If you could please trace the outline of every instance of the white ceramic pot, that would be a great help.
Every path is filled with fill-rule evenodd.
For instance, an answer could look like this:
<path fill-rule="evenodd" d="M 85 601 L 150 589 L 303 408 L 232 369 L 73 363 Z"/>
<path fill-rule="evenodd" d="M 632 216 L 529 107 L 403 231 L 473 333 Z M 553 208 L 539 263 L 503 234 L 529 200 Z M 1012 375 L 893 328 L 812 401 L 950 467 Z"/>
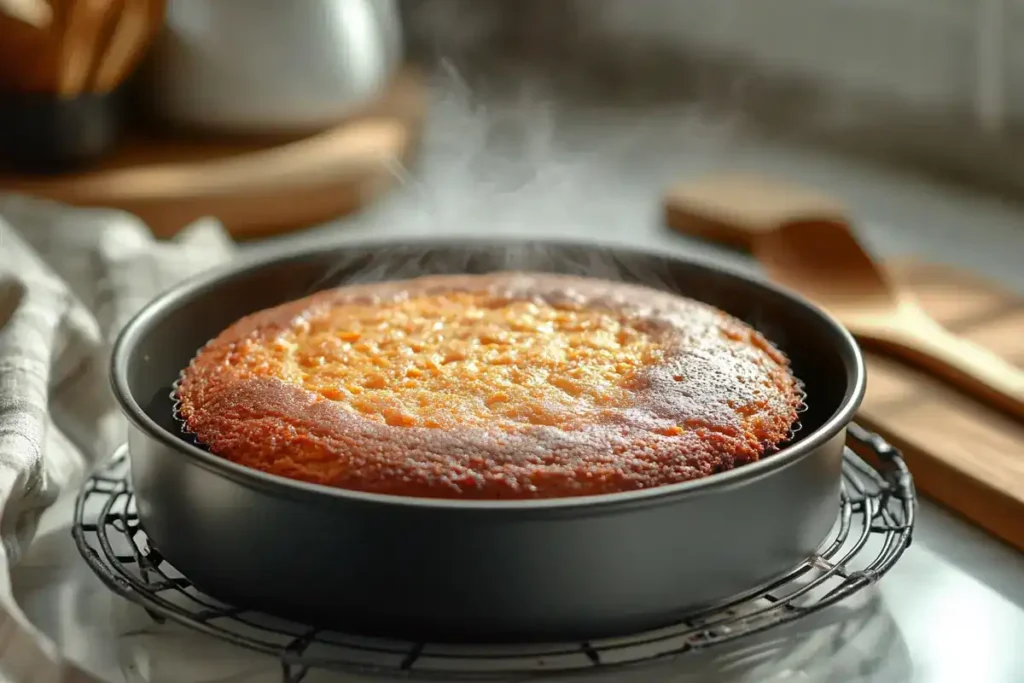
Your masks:
<path fill-rule="evenodd" d="M 385 86 L 402 59 L 402 37 L 397 5 L 394 0 L 169 0 L 165 31 L 151 52 L 147 88 L 151 106 L 159 119 L 189 127 L 241 133 L 305 132 L 323 128 L 343 118 L 376 96 Z"/>

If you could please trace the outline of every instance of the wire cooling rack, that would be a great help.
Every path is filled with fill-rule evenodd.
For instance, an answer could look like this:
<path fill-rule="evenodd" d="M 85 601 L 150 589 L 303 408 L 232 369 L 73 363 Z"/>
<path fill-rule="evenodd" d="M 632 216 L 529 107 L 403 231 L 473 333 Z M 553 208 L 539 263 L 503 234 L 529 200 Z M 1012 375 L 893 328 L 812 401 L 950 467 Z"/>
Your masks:
<path fill-rule="evenodd" d="M 145 608 L 156 620 L 167 620 L 280 659 L 283 683 L 298 683 L 314 668 L 448 681 L 538 678 L 637 665 L 701 650 L 756 634 L 820 611 L 872 584 L 894 565 L 911 541 L 916 503 L 913 481 L 898 451 L 876 435 L 851 424 L 849 438 L 874 464 L 847 449 L 844 456 L 842 489 L 837 504 L 837 523 L 819 552 L 782 579 L 718 607 L 695 614 L 670 627 L 626 637 L 581 643 L 503 646 L 458 646 L 370 639 L 317 629 L 221 602 L 199 591 L 150 545 L 139 522 L 129 476 L 127 449 L 123 446 L 86 483 L 78 497 L 73 528 L 75 542 L 88 564 L 113 591 Z"/>

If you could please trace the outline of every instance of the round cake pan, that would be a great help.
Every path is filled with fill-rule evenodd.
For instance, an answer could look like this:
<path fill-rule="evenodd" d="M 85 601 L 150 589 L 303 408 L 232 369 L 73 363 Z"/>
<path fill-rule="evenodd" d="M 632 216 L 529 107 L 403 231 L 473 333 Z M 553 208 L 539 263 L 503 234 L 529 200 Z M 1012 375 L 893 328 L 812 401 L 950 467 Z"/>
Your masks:
<path fill-rule="evenodd" d="M 865 369 L 856 342 L 839 324 L 805 300 L 766 283 L 712 265 L 668 255 L 564 243 L 429 241 L 400 245 L 381 243 L 292 252 L 242 263 L 184 283 L 150 303 L 122 330 L 112 358 L 112 385 L 128 421 L 132 475 L 141 523 L 154 546 L 198 587 L 230 603 L 260 609 L 316 625 L 370 635 L 432 640 L 517 641 L 581 640 L 630 633 L 671 623 L 686 613 L 752 590 L 793 569 L 816 551 L 835 524 L 845 432 L 865 392 Z M 326 488 L 261 473 L 218 458 L 190 442 L 174 421 L 170 388 L 198 348 L 243 315 L 339 284 L 458 272 L 483 273 L 499 270 L 528 270 L 576 274 L 650 284 L 710 303 L 752 324 L 788 354 L 808 396 L 800 432 L 784 449 L 758 462 L 692 482 L 621 494 L 532 501 L 446 501 L 384 496 Z"/>

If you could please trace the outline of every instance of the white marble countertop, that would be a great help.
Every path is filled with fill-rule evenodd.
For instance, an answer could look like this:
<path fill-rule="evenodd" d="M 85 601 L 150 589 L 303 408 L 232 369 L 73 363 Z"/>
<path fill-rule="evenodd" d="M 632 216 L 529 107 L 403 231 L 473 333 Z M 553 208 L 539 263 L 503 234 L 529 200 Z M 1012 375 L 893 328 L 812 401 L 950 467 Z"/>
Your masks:
<path fill-rule="evenodd" d="M 359 216 L 297 235 L 248 246 L 251 250 L 274 249 L 277 245 L 418 235 L 473 235 L 560 236 L 691 253 L 753 267 L 747 260 L 721 249 L 677 236 L 663 228 L 658 200 L 663 187 L 683 176 L 716 170 L 755 169 L 813 183 L 846 199 L 867 243 L 882 256 L 911 256 L 973 269 L 1024 293 L 1024 209 L 811 151 L 790 148 L 736 133 L 727 124 L 689 110 L 589 111 L 543 104 L 527 96 L 503 103 L 472 103 L 455 88 L 438 89 L 419 164 L 403 176 L 407 184 Z M 964 683 L 1016 683 L 1024 678 L 1024 557 L 927 501 L 922 502 L 913 546 L 876 588 L 866 625 L 817 645 L 802 634 L 806 651 L 798 667 L 782 659 L 739 671 L 713 673 L 697 660 L 651 680 Z M 200 659 L 201 647 L 192 639 L 178 649 L 189 656 L 175 664 L 184 677 L 160 676 L 167 666 L 111 638 L 124 623 L 116 604 L 78 558 L 67 532 L 67 503 L 48 513 L 38 542 L 14 575 L 15 589 L 28 614 L 75 658 L 114 680 L 227 680 L 212 669 L 180 663 Z M 243 679 L 275 681 L 277 668 L 266 668 Z"/>

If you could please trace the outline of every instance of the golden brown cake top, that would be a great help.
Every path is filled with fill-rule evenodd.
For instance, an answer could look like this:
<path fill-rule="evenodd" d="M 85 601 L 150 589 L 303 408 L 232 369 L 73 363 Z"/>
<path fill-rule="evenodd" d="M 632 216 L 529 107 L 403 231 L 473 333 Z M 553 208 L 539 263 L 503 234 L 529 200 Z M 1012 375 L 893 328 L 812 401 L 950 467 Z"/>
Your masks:
<path fill-rule="evenodd" d="M 240 320 L 206 347 L 186 373 L 178 396 L 188 426 L 214 451 L 267 468 L 266 458 L 241 452 L 225 435 L 246 422 L 266 428 L 256 413 L 273 414 L 283 425 L 274 426 L 273 434 L 319 435 L 321 445 L 331 438 L 334 457 L 351 458 L 360 445 L 345 446 L 325 433 L 338 430 L 364 433 L 362 449 L 387 437 L 396 451 L 427 448 L 432 457 L 448 458 L 448 468 L 484 476 L 507 476 L 516 460 L 525 468 L 512 478 L 527 476 L 529 462 L 563 465 L 580 475 L 579 461 L 620 457 L 644 477 L 658 479 L 648 466 L 675 454 L 683 466 L 694 467 L 687 457 L 715 459 L 716 448 L 731 459 L 750 460 L 788 435 L 800 397 L 784 356 L 749 326 L 709 306 L 667 293 L 633 285 L 549 274 L 503 273 L 480 276 L 439 276 L 329 290 Z M 664 477 L 680 479 L 679 466 L 665 468 Z M 420 466 L 396 467 L 402 477 Z M 516 487 L 536 485 L 517 480 Z"/>

